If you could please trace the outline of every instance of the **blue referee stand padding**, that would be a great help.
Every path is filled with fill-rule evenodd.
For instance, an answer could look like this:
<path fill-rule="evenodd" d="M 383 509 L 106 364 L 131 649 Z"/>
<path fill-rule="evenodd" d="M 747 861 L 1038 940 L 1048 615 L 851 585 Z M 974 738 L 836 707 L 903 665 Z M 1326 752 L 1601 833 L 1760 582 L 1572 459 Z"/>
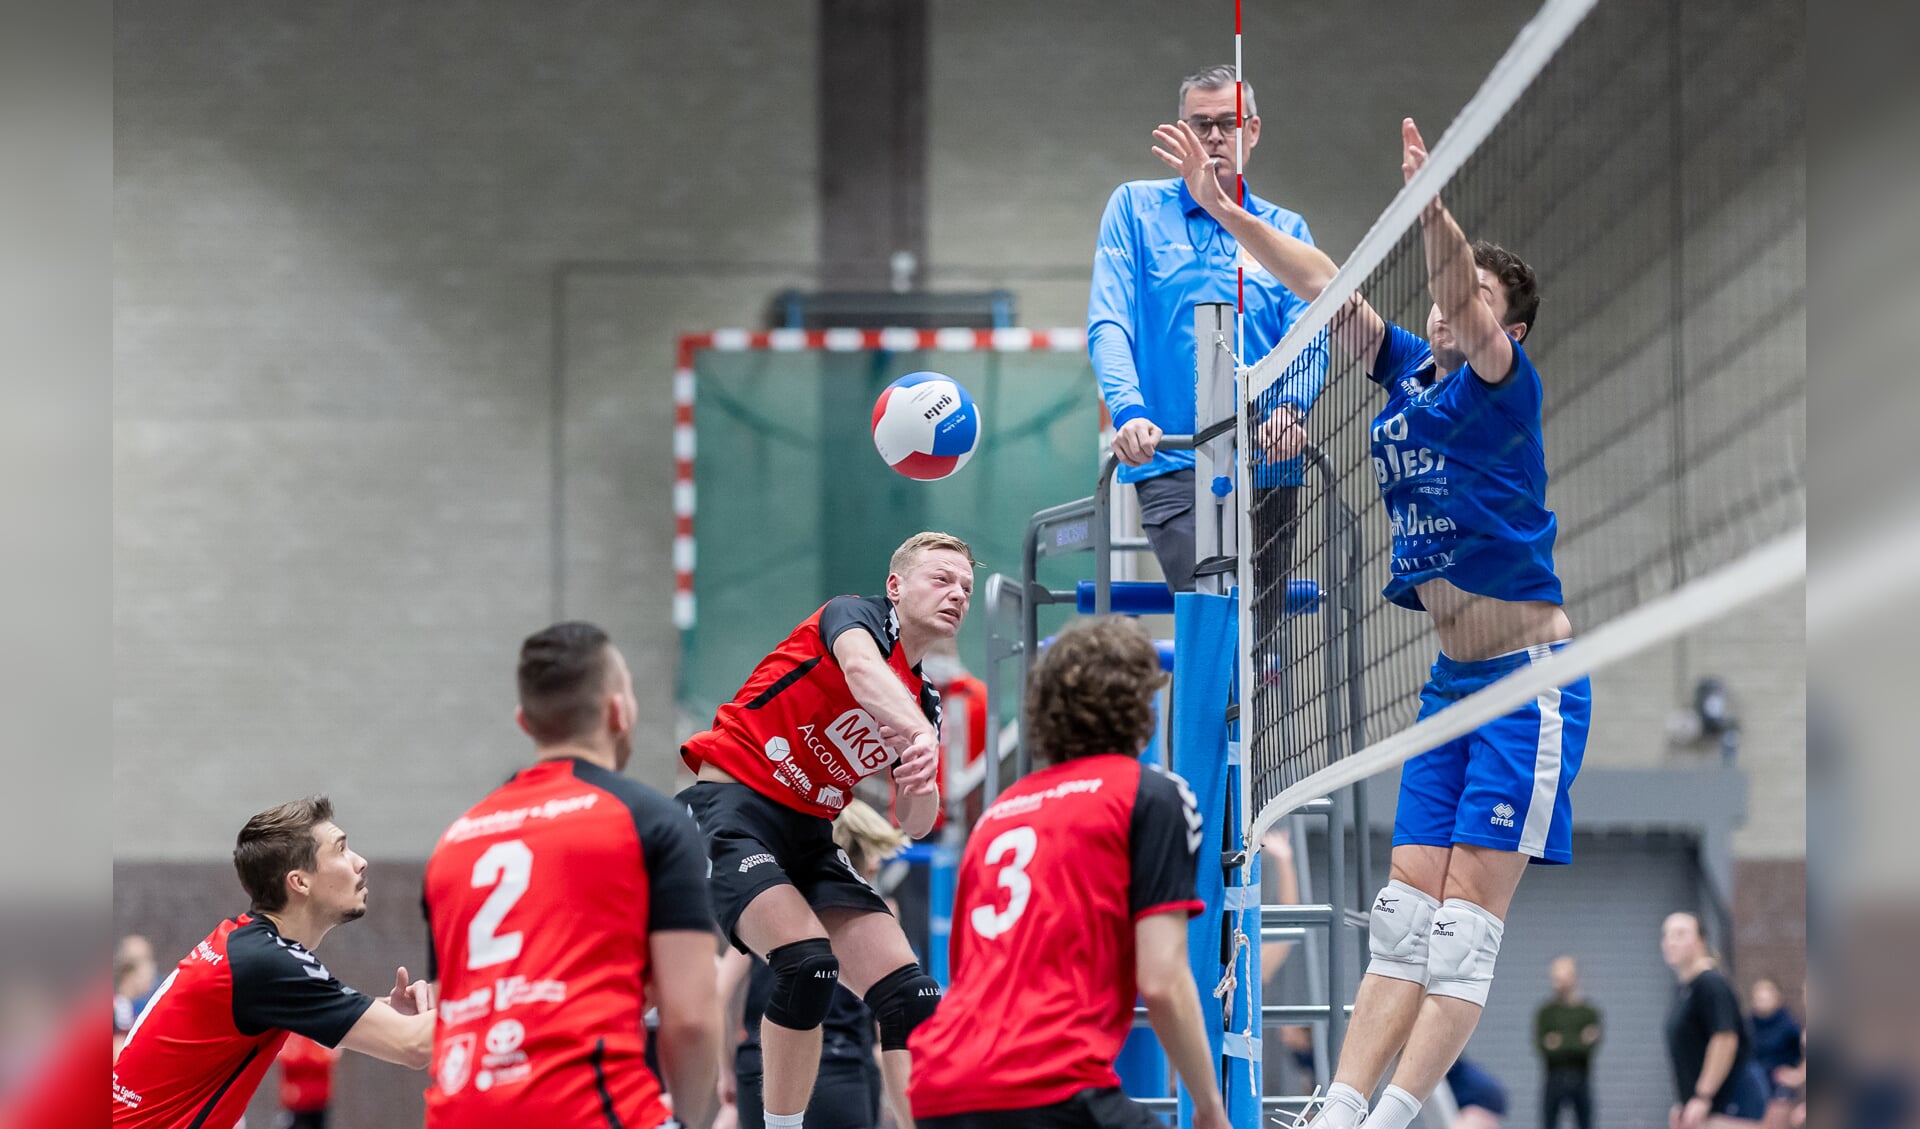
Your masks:
<path fill-rule="evenodd" d="M 1110 607 L 1113 613 L 1131 615 L 1153 615 L 1176 614 L 1176 596 L 1164 583 L 1157 581 L 1117 581 L 1111 583 Z M 1304 614 L 1318 610 L 1322 597 L 1320 585 L 1314 580 L 1294 579 L 1289 581 L 1283 613 L 1290 615 Z M 1095 607 L 1095 580 L 1080 580 L 1075 587 L 1075 610 L 1081 614 L 1093 614 Z"/>
<path fill-rule="evenodd" d="M 1237 726 L 1228 723 L 1226 709 L 1235 699 L 1234 658 L 1237 653 L 1237 597 L 1183 592 L 1174 598 L 1176 651 L 1184 658 L 1173 686 L 1171 753 L 1172 770 L 1188 781 L 1203 818 L 1196 890 L 1209 909 L 1190 921 L 1189 952 L 1214 1062 L 1221 1065 L 1221 1084 L 1230 1120 L 1237 1129 L 1257 1129 L 1261 1124 L 1261 1032 L 1259 990 L 1260 889 L 1257 852 L 1248 851 L 1242 836 L 1245 815 L 1238 810 Z M 1192 1124 L 1193 1106 L 1183 1087 L 1180 1097 L 1180 1124 Z M 1236 852 L 1245 862 L 1228 872 L 1222 865 L 1228 852 Z M 1216 996 L 1216 988 L 1230 982 L 1232 989 Z"/>

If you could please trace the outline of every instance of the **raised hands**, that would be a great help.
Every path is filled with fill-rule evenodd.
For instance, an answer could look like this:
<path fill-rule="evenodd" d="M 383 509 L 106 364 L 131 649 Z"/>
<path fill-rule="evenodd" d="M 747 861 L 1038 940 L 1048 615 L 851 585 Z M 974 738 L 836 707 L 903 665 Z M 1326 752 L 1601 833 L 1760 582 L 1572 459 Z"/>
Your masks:
<path fill-rule="evenodd" d="M 899 762 L 893 771 L 893 779 L 903 795 L 937 795 L 940 770 L 940 754 L 935 734 L 929 729 L 912 739 L 901 753 Z"/>
<path fill-rule="evenodd" d="M 410 981 L 406 968 L 402 966 L 397 969 L 393 990 L 384 1000 L 397 1012 L 404 1015 L 417 1015 L 433 1010 L 436 1003 L 433 981 Z"/>
<path fill-rule="evenodd" d="M 1188 122 L 1181 120 L 1155 128 L 1153 135 L 1158 144 L 1153 147 L 1154 154 L 1181 176 L 1189 192 L 1202 207 L 1217 217 L 1219 212 L 1236 205 L 1221 188 L 1219 165 L 1224 162 L 1207 154 L 1200 138 Z"/>

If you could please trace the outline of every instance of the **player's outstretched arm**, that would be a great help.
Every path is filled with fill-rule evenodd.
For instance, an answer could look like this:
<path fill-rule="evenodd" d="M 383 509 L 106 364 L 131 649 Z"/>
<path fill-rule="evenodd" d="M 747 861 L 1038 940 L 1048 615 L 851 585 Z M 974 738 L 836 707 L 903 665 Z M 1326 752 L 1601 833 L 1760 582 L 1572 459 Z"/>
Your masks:
<path fill-rule="evenodd" d="M 1185 910 L 1147 915 L 1136 923 L 1136 986 L 1147 1008 L 1149 1021 L 1195 1102 L 1195 1125 L 1204 1129 L 1225 1129 L 1228 1123 L 1211 1060 L 1197 990 L 1188 961 L 1187 930 L 1188 915 Z"/>
<path fill-rule="evenodd" d="M 657 1009 L 659 1022 L 656 1044 L 665 1086 L 673 1098 L 675 1118 L 689 1129 L 709 1129 L 718 1110 L 717 1079 L 721 1038 L 719 997 L 714 963 L 715 937 L 710 931 L 664 930 L 649 934 L 650 993 Z"/>
<path fill-rule="evenodd" d="M 1299 298 L 1311 303 L 1326 289 L 1339 269 L 1330 256 L 1316 246 L 1262 222 L 1222 191 L 1212 162 L 1190 124 L 1180 121 L 1155 128 L 1155 155 L 1182 177 L 1191 195 L 1266 269 Z M 1345 356 L 1371 358 L 1377 349 L 1385 325 L 1365 299 L 1356 295 L 1334 319 L 1332 339 Z"/>
<path fill-rule="evenodd" d="M 1490 384 L 1504 381 L 1513 366 L 1513 343 L 1483 297 L 1472 248 L 1463 231 L 1437 196 L 1422 210 L 1421 217 L 1430 287 L 1439 310 L 1476 375 Z M 1429 158 L 1427 148 L 1412 118 L 1402 122 L 1403 178 L 1409 182 Z"/>
<path fill-rule="evenodd" d="M 404 1015 L 382 999 L 373 1002 L 340 1042 L 342 1048 L 417 1070 L 426 1069 L 431 1059 L 435 1014 L 432 1009 Z"/>

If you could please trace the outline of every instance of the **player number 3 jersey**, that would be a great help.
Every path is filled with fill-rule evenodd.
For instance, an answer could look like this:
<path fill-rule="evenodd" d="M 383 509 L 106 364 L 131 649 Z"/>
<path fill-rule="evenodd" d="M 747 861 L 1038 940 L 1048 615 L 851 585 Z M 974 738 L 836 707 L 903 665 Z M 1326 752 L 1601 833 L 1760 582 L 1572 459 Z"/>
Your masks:
<path fill-rule="evenodd" d="M 951 939 L 952 983 L 935 1015 L 917 1029 L 909 1045 L 915 1061 L 910 1094 L 915 1117 L 1038 1107 L 1066 1100 L 1082 1089 L 1119 1086 L 1112 1064 L 1131 1027 L 1136 997 L 1134 924 L 1153 913 L 1200 913 L 1195 881 L 1202 820 L 1186 782 L 1124 755 L 1081 758 L 1031 774 L 1005 793 L 982 815 L 967 844 L 958 873 Z"/>
<path fill-rule="evenodd" d="M 683 759 L 693 771 L 708 762 L 761 794 L 794 809 L 831 820 L 843 809 L 856 782 L 885 768 L 896 756 L 881 742 L 879 723 L 854 697 L 831 648 L 846 631 L 863 630 L 872 636 L 891 669 L 917 698 L 927 719 L 938 729 L 941 719 L 939 693 L 905 658 L 899 642 L 898 616 L 885 597 L 841 596 L 829 602 L 800 625 L 756 667 L 734 699 L 720 707 L 711 730 L 693 736 L 682 749 Z"/>

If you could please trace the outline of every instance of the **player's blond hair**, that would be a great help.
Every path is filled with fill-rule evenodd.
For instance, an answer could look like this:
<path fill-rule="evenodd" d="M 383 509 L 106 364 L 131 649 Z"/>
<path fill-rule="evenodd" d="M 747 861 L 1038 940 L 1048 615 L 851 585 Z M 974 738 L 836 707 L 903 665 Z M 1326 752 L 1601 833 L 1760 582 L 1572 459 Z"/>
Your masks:
<path fill-rule="evenodd" d="M 833 838 L 837 845 L 847 853 L 856 870 L 864 871 L 897 855 L 907 847 L 910 841 L 909 837 L 868 804 L 858 799 L 851 799 L 833 824 Z"/>
<path fill-rule="evenodd" d="M 895 550 L 890 559 L 889 574 L 905 575 L 925 552 L 935 550 L 953 551 L 966 558 L 970 567 L 977 567 L 979 562 L 975 560 L 967 543 L 958 537 L 947 533 L 935 531 L 923 531 L 910 537 Z"/>

